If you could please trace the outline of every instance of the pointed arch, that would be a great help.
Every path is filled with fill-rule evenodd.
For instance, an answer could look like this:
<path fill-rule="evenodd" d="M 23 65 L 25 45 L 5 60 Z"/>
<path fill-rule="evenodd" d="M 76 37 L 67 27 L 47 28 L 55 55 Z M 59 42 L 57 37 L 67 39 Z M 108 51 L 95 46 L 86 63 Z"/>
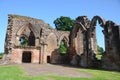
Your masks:
<path fill-rule="evenodd" d="M 55 34 L 54 33 L 50 33 L 47 38 L 46 40 L 47 44 L 47 48 L 46 50 L 50 55 L 57 47 L 57 38 Z"/>
<path fill-rule="evenodd" d="M 84 25 L 83 26 L 81 22 L 77 22 L 75 26 L 73 28 L 70 33 L 69 40 L 70 40 L 69 43 L 72 47 L 74 40 L 74 39 L 77 35 L 78 31 L 80 30 L 82 34 L 87 30 Z"/>
<path fill-rule="evenodd" d="M 69 41 L 69 37 L 68 39 L 69 34 L 66 33 L 66 34 L 61 35 L 58 42 L 58 45 L 60 45 L 61 41 L 64 40 L 68 48 L 69 43 L 68 45 Z"/>
<path fill-rule="evenodd" d="M 70 48 L 69 46 L 69 51 L 71 59 L 72 59 L 73 55 L 77 53 L 79 55 L 81 55 L 83 52 L 84 45 L 83 42 L 84 44 L 83 38 L 84 40 L 84 32 L 87 30 L 85 26 L 84 25 L 83 26 L 81 22 L 77 22 L 76 25 L 75 25 L 70 33 L 69 40 L 70 38 L 69 44 Z"/>
<path fill-rule="evenodd" d="M 103 35 L 105 31 L 106 33 L 105 27 L 106 29 L 105 24 L 106 26 L 106 21 L 102 18 L 98 16 L 94 16 L 91 21 L 90 26 L 90 41 L 91 49 L 96 55 L 97 53 L 97 45 L 98 45 L 96 32 L 97 27 L 96 29 L 97 25 L 96 27 L 97 23 L 98 20 L 98 25 L 101 25 L 99 26 L 103 28 L 102 33 L 103 31 Z M 104 34 L 104 39 L 105 39 L 105 35 Z M 104 40 L 104 41 L 105 41 L 105 40 Z"/>
<path fill-rule="evenodd" d="M 98 16 L 94 16 L 91 21 L 90 27 L 91 26 L 92 27 L 96 26 L 97 22 L 97 20 L 101 27 L 104 27 L 106 21 L 102 18 Z"/>
<path fill-rule="evenodd" d="M 32 31 L 36 38 L 37 37 L 38 37 L 36 32 L 33 27 L 32 24 L 28 23 L 29 24 L 26 24 L 20 28 L 16 34 L 18 36 L 20 36 L 25 29 L 28 28 Z"/>

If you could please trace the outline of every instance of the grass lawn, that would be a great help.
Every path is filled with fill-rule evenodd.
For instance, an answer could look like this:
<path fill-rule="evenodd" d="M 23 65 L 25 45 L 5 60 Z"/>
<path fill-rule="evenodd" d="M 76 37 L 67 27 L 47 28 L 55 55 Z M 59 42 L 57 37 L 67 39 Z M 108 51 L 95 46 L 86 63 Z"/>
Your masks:
<path fill-rule="evenodd" d="M 78 69 L 78 71 L 86 72 L 89 73 L 90 73 L 94 76 L 91 78 L 76 78 L 68 77 L 64 77 L 53 75 L 48 75 L 40 76 L 36 76 L 32 77 L 34 76 L 29 76 L 24 72 L 20 66 L 0 66 L 0 80 L 120 80 L 120 72 L 108 71 L 99 70 L 87 69 Z"/>

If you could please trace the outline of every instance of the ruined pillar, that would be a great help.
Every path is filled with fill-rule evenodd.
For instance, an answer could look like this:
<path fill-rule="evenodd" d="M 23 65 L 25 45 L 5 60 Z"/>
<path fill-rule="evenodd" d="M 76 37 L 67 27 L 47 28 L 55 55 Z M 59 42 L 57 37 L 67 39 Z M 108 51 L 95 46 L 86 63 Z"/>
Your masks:
<path fill-rule="evenodd" d="M 105 39 L 106 41 L 106 51 L 104 55 L 103 53 L 102 63 L 102 67 L 106 69 L 115 70 L 120 70 L 120 55 L 119 54 L 120 50 L 120 46 L 119 33 L 119 28 L 115 23 L 111 21 L 107 21 L 106 24 L 106 26 L 108 30 L 106 31 L 106 35 L 107 34 L 105 38 L 107 39 Z"/>

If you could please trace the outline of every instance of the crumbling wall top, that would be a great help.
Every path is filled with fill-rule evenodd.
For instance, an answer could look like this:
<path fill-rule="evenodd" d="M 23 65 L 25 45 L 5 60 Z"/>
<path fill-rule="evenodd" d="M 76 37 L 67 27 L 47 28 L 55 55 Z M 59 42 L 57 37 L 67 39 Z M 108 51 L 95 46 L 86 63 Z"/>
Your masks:
<path fill-rule="evenodd" d="M 39 19 L 32 18 L 27 16 L 22 16 L 14 14 L 8 14 L 8 17 L 13 18 L 20 19 L 24 20 L 22 19 L 27 20 L 32 19 L 41 21 L 45 22 L 43 20 Z"/>

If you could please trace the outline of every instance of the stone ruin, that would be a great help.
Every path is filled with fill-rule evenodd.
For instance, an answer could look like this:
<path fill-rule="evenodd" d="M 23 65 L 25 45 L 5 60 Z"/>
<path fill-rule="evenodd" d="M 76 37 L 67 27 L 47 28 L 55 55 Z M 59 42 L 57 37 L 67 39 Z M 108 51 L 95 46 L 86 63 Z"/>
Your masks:
<path fill-rule="evenodd" d="M 9 15 L 8 20 L 8 24 L 6 36 L 5 43 L 5 54 L 3 58 L 4 63 L 21 63 L 25 62 L 36 63 L 61 63 L 60 56 L 58 49 L 62 40 L 64 40 L 68 46 L 69 39 L 68 34 L 69 36 L 69 32 L 63 31 L 57 31 L 57 30 L 52 28 L 47 24 L 44 21 L 28 17 L 16 15 Z M 23 38 L 27 41 L 27 45 L 21 45 L 21 43 Z"/>
<path fill-rule="evenodd" d="M 69 44 L 69 55 L 70 60 L 73 65 L 79 65 L 83 67 L 99 67 L 110 70 L 120 70 L 120 25 L 116 25 L 114 22 L 110 21 L 106 21 L 102 18 L 98 16 L 94 16 L 91 21 L 86 17 L 88 16 L 78 16 L 80 17 L 76 18 L 76 23 L 74 27 L 73 28 L 70 33 Z M 99 24 L 103 29 L 102 31 L 104 35 L 105 47 L 105 51 L 102 55 L 102 59 L 100 62 L 96 57 L 97 51 L 97 47 L 96 32 L 96 28 L 97 20 Z"/>
<path fill-rule="evenodd" d="M 5 42 L 5 53 L 3 59 L 3 63 L 21 63 L 25 62 L 36 63 L 42 63 L 40 64 L 47 63 L 62 63 L 65 61 L 67 61 L 67 63 L 71 63 L 72 65 L 76 65 L 84 67 L 100 67 L 105 69 L 114 70 L 120 70 L 120 26 L 111 21 L 106 21 L 102 18 L 98 16 L 94 16 L 91 21 L 86 17 L 88 16 L 80 16 L 77 18 L 76 19 L 76 23 L 75 25 L 70 32 L 63 31 L 59 31 L 50 27 L 50 26 L 41 20 L 36 19 L 28 17 L 15 15 L 9 15 L 8 24 Z M 102 60 L 100 61 L 96 58 L 97 50 L 96 30 L 96 26 L 98 20 L 99 24 L 103 29 L 102 31 L 104 35 L 105 47 L 105 51 L 102 55 Z M 58 49 L 62 40 L 64 40 L 66 44 L 68 49 L 67 52 L 67 58 L 66 56 L 64 60 L 61 56 Z M 22 37 L 23 38 L 25 38 L 27 40 L 28 44 L 23 46 L 20 45 Z"/>

